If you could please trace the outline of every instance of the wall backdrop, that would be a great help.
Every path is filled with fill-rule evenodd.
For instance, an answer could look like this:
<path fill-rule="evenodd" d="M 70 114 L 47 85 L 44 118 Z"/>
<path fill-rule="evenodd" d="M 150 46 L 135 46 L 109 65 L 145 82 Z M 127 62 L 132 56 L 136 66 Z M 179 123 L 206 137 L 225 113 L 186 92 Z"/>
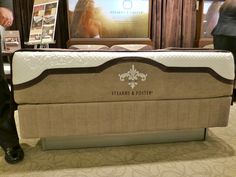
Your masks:
<path fill-rule="evenodd" d="M 155 41 L 155 48 L 178 47 L 193 47 L 194 45 L 196 29 L 196 0 L 153 0 L 154 4 L 157 9 L 161 9 L 161 11 L 155 11 L 156 18 L 156 22 L 153 22 L 156 26 L 153 37 Z M 20 31 L 21 39 L 22 43 L 22 47 L 29 47 L 23 43 L 28 41 L 31 18 L 32 14 L 33 0 L 13 0 L 14 4 L 15 21 L 11 29 L 16 29 Z M 67 48 L 66 44 L 69 38 L 68 35 L 67 5 L 67 0 L 59 0 L 59 5 L 57 21 L 55 37 L 56 44 L 49 46 L 54 47 Z"/>

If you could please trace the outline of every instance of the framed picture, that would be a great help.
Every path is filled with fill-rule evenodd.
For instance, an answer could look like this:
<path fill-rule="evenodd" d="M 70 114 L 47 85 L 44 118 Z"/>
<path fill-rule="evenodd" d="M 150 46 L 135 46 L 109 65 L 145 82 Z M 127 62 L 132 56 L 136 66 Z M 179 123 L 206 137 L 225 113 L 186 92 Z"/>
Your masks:
<path fill-rule="evenodd" d="M 58 0 L 35 0 L 33 8 L 31 24 L 30 30 L 29 41 L 28 43 L 37 44 L 53 43 L 54 42 L 54 38 L 56 23 L 58 4 Z"/>
<path fill-rule="evenodd" d="M 100 43 L 106 44 L 112 41 L 117 43 L 121 42 L 134 41 L 137 43 L 142 42 L 146 43 L 151 42 L 151 35 L 152 1 L 150 0 L 85 0 L 67 0 L 68 10 L 69 41 L 70 44 L 83 43 Z"/>
<path fill-rule="evenodd" d="M 5 31 L 3 37 L 4 47 L 4 51 L 9 52 L 13 52 L 19 49 L 21 49 L 21 42 L 20 38 L 19 31 L 15 30 L 13 32 L 13 30 L 11 31 Z"/>

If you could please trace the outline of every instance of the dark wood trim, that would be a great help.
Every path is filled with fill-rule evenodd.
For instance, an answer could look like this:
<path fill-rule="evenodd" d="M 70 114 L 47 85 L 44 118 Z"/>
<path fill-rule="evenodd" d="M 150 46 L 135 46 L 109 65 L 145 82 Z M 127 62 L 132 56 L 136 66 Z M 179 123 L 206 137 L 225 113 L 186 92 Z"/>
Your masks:
<path fill-rule="evenodd" d="M 182 4 L 183 0 L 177 0 L 179 1 L 173 0 L 163 0 L 163 10 L 162 29 L 162 40 L 161 48 L 172 47 L 182 47 L 181 41 L 182 37 L 181 27 L 182 25 L 182 14 L 183 6 L 182 8 L 183 2 Z"/>
<path fill-rule="evenodd" d="M 154 48 L 159 49 L 161 48 L 161 37 L 162 21 L 162 0 L 157 0 L 153 2 L 154 13 L 152 14 L 156 15 L 152 18 L 154 19 L 153 22 L 153 29 L 152 27 L 153 33 L 153 39 L 155 43 Z"/>
<path fill-rule="evenodd" d="M 112 45 L 123 44 L 145 44 L 153 46 L 154 44 L 152 40 L 148 38 L 126 38 L 122 39 L 118 38 L 105 38 L 101 40 L 102 39 L 94 39 L 90 38 L 86 39 L 78 39 L 72 38 L 74 39 L 69 39 L 67 42 L 67 48 L 69 48 L 69 46 L 74 45 L 82 44 L 83 45 L 93 45 L 91 44 L 100 45 L 105 45 L 109 47 L 114 46 Z"/>
<path fill-rule="evenodd" d="M 183 15 L 182 32 L 182 47 L 194 47 L 194 44 L 196 32 L 196 0 L 183 0 Z"/>
<path fill-rule="evenodd" d="M 115 51 L 111 49 L 105 50 L 87 50 L 71 49 L 53 48 L 54 49 L 46 48 L 41 48 L 35 49 L 28 48 L 24 49 L 21 49 L 15 52 L 26 52 L 28 51 L 33 52 L 37 51 L 44 52 L 125 52 L 123 51 Z M 165 49 L 149 50 L 145 50 L 146 53 L 147 52 L 227 52 L 229 51 L 222 50 L 218 50 L 203 48 L 188 48 L 174 47 L 170 47 Z M 144 52 L 145 51 L 138 50 L 129 50 L 128 52 L 132 53 L 133 52 Z"/>
<path fill-rule="evenodd" d="M 205 0 L 198 0 L 199 5 L 196 13 L 196 22 L 198 25 L 196 27 L 196 31 L 195 46 L 198 47 L 199 47 L 199 43 L 201 34 L 202 23 L 202 19 L 203 9 L 204 3 L 203 1 Z"/>

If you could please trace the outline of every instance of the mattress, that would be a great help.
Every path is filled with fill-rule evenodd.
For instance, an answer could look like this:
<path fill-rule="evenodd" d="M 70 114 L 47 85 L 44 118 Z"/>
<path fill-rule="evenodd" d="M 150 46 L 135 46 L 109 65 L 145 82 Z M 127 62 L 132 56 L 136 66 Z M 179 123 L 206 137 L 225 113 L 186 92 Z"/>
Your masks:
<path fill-rule="evenodd" d="M 160 51 L 162 52 L 154 51 L 131 51 L 127 52 L 117 51 L 80 51 L 74 52 L 62 50 L 64 51 L 19 51 L 14 54 L 12 66 L 13 68 L 13 82 L 15 99 L 17 103 L 69 103 L 107 101 L 149 100 L 166 99 L 184 99 L 217 97 L 228 96 L 232 95 L 232 89 L 234 77 L 234 63 L 232 54 L 228 52 L 218 52 L 206 51 L 202 52 L 196 51 Z"/>
<path fill-rule="evenodd" d="M 226 126 L 228 122 L 234 76 L 234 63 L 232 54 L 227 52 L 205 51 L 142 51 L 81 51 L 65 50 L 61 51 L 48 50 L 44 51 L 19 51 L 14 54 L 12 65 L 14 99 L 18 104 L 19 117 L 21 136 L 24 138 L 70 136 L 124 135 L 136 133 L 150 133 L 162 131 L 204 128 Z"/>

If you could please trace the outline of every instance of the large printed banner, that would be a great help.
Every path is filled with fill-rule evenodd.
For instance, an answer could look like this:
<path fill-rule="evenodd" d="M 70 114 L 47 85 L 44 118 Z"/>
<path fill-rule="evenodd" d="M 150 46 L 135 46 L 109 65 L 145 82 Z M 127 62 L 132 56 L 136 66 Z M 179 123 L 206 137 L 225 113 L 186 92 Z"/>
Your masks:
<path fill-rule="evenodd" d="M 29 43 L 36 44 L 42 44 L 53 43 L 54 41 L 57 14 L 58 4 L 58 0 L 35 0 L 33 8 L 31 24 L 29 40 Z"/>
<path fill-rule="evenodd" d="M 150 15 L 151 0 L 67 0 L 68 4 L 68 17 L 70 34 L 70 38 L 145 38 L 149 37 L 150 29 L 150 23 L 151 13 Z"/>

